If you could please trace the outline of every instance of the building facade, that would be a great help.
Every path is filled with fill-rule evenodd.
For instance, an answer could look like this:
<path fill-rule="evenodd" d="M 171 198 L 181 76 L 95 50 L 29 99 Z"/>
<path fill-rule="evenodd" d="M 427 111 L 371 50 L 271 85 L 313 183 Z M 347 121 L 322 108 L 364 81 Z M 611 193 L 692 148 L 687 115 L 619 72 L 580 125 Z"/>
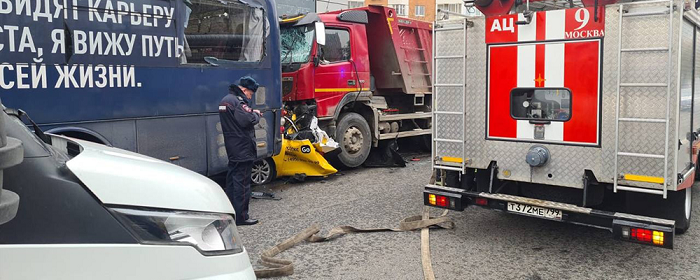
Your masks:
<path fill-rule="evenodd" d="M 435 0 L 367 0 L 363 1 L 353 0 L 348 0 L 349 7 L 357 7 L 371 5 L 377 5 L 386 6 L 394 8 L 399 16 L 424 21 L 434 21 L 435 17 Z"/>
<path fill-rule="evenodd" d="M 361 7 L 371 5 L 377 5 L 386 6 L 394 8 L 399 16 L 429 22 L 435 21 L 436 16 L 443 18 L 449 18 L 448 14 L 442 13 L 438 14 L 437 9 L 445 10 L 450 12 L 473 16 L 482 15 L 475 7 L 465 7 L 463 0 L 316 0 L 316 11 L 319 13 L 344 9 Z"/>

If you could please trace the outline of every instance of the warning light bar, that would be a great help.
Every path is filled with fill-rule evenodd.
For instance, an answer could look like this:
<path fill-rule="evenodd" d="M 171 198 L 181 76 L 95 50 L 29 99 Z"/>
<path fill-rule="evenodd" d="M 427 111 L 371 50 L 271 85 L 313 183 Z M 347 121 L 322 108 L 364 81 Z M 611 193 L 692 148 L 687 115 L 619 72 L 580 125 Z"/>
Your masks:
<path fill-rule="evenodd" d="M 673 248 L 674 228 L 651 225 L 646 224 L 615 220 L 613 223 L 613 232 L 616 238 L 621 240 L 668 248 Z"/>
<path fill-rule="evenodd" d="M 426 205 L 455 210 L 463 210 L 462 204 L 462 200 L 461 196 L 452 194 L 448 194 L 424 193 L 424 204 Z"/>

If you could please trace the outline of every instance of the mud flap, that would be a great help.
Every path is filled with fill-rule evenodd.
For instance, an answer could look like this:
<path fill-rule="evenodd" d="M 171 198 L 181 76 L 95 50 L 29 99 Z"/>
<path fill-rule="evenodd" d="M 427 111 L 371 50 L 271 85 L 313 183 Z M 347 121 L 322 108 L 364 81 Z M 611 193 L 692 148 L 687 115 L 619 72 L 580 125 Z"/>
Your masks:
<path fill-rule="evenodd" d="M 398 153 L 398 144 L 396 140 L 387 141 L 381 142 L 377 148 L 372 149 L 369 156 L 363 165 L 366 167 L 405 167 L 406 163 L 405 159 Z"/>

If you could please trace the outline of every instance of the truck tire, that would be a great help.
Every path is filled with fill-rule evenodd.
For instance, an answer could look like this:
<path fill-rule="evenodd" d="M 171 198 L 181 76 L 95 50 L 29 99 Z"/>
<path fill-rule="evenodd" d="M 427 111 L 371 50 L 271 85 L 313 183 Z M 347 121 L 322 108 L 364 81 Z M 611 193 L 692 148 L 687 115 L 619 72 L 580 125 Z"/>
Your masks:
<path fill-rule="evenodd" d="M 333 161 L 342 168 L 353 168 L 359 166 L 368 158 L 372 142 L 370 128 L 366 120 L 360 114 L 354 113 L 346 113 L 340 116 L 336 131 L 336 140 L 340 145 L 340 151 Z"/>
<path fill-rule="evenodd" d="M 684 190 L 680 191 L 673 192 L 669 192 L 668 200 L 676 200 L 676 209 L 671 209 L 674 207 L 671 207 L 667 210 L 671 212 L 671 213 L 676 221 L 676 233 L 681 234 L 685 233 L 689 228 L 692 215 L 692 185 Z M 671 196 L 672 193 L 674 197 Z"/>
<path fill-rule="evenodd" d="M 679 191 L 668 191 L 666 200 L 660 195 L 637 193 L 628 193 L 626 198 L 627 202 L 627 209 L 630 213 L 635 214 L 674 220 L 676 221 L 676 233 L 681 234 L 685 233 L 689 229 L 692 213 L 692 187 Z"/>

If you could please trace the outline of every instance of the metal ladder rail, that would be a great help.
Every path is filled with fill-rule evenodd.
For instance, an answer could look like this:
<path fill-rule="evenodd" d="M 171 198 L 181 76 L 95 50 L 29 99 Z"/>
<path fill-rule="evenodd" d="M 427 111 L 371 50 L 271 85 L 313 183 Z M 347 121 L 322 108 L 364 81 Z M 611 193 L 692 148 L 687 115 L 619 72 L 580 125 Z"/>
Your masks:
<path fill-rule="evenodd" d="M 466 128 L 466 123 L 467 119 L 466 112 L 466 91 L 467 87 L 466 82 L 466 70 L 467 48 L 466 50 L 467 42 L 467 20 L 465 17 L 463 20 L 463 25 L 462 60 L 462 67 L 463 71 L 462 76 L 462 89 L 461 93 L 462 97 L 462 101 L 461 103 L 463 115 L 462 116 L 462 155 L 462 159 L 461 164 L 462 174 L 465 174 L 466 170 Z"/>
<path fill-rule="evenodd" d="M 466 41 L 463 45 L 462 50 L 462 55 L 440 56 L 437 52 L 437 32 L 448 31 L 463 30 L 464 39 L 466 40 L 466 18 L 462 28 L 446 28 L 442 30 L 439 28 L 434 28 L 433 41 L 433 99 L 433 121 L 436 123 L 433 126 L 433 148 L 432 155 L 433 169 L 441 169 L 465 172 L 465 156 L 466 150 L 465 145 L 466 133 L 462 128 L 462 139 L 450 139 L 437 137 L 437 127 L 438 115 L 458 115 L 462 116 L 462 124 L 466 124 L 466 98 L 465 94 L 466 90 L 466 85 L 463 80 L 461 84 L 444 84 L 438 83 L 438 68 L 439 61 L 462 59 L 462 79 L 466 79 Z M 439 166 L 435 164 L 437 145 L 439 142 L 448 143 L 460 143 L 462 152 L 460 167 L 443 166 Z M 446 87 L 457 87 L 461 88 L 462 98 L 461 107 L 461 111 L 438 111 L 437 108 L 439 94 L 438 89 Z M 438 25 L 436 20 L 434 27 Z"/>
<path fill-rule="evenodd" d="M 673 59 L 671 48 L 673 45 L 673 22 L 674 0 L 658 0 L 656 1 L 636 2 L 620 4 L 619 9 L 618 60 L 616 104 L 615 143 L 614 184 L 614 193 L 619 189 L 634 191 L 661 194 L 666 198 L 668 189 L 667 183 L 668 173 L 669 120 L 670 116 L 671 74 L 671 70 Z M 630 6 L 637 4 L 648 4 L 651 3 L 668 3 L 669 25 L 668 40 L 668 44 L 667 48 L 638 48 L 622 49 L 622 39 L 624 12 L 625 5 Z M 666 115 L 665 119 L 625 118 L 620 118 L 620 95 L 621 87 L 667 87 L 666 100 Z M 647 83 L 621 83 L 621 77 L 622 72 L 621 65 L 621 57 L 624 52 L 647 52 L 650 51 L 668 52 L 667 71 L 667 78 L 665 84 Z M 619 125 L 621 121 L 628 122 L 659 123 L 665 123 L 664 155 L 622 152 L 619 151 L 619 140 L 620 136 Z M 663 182 L 663 191 L 658 191 L 621 186 L 618 186 L 619 182 L 619 156 L 625 156 L 664 159 Z M 637 16 L 637 17 L 658 15 L 663 13 L 653 13 L 635 13 L 627 16 Z"/>

